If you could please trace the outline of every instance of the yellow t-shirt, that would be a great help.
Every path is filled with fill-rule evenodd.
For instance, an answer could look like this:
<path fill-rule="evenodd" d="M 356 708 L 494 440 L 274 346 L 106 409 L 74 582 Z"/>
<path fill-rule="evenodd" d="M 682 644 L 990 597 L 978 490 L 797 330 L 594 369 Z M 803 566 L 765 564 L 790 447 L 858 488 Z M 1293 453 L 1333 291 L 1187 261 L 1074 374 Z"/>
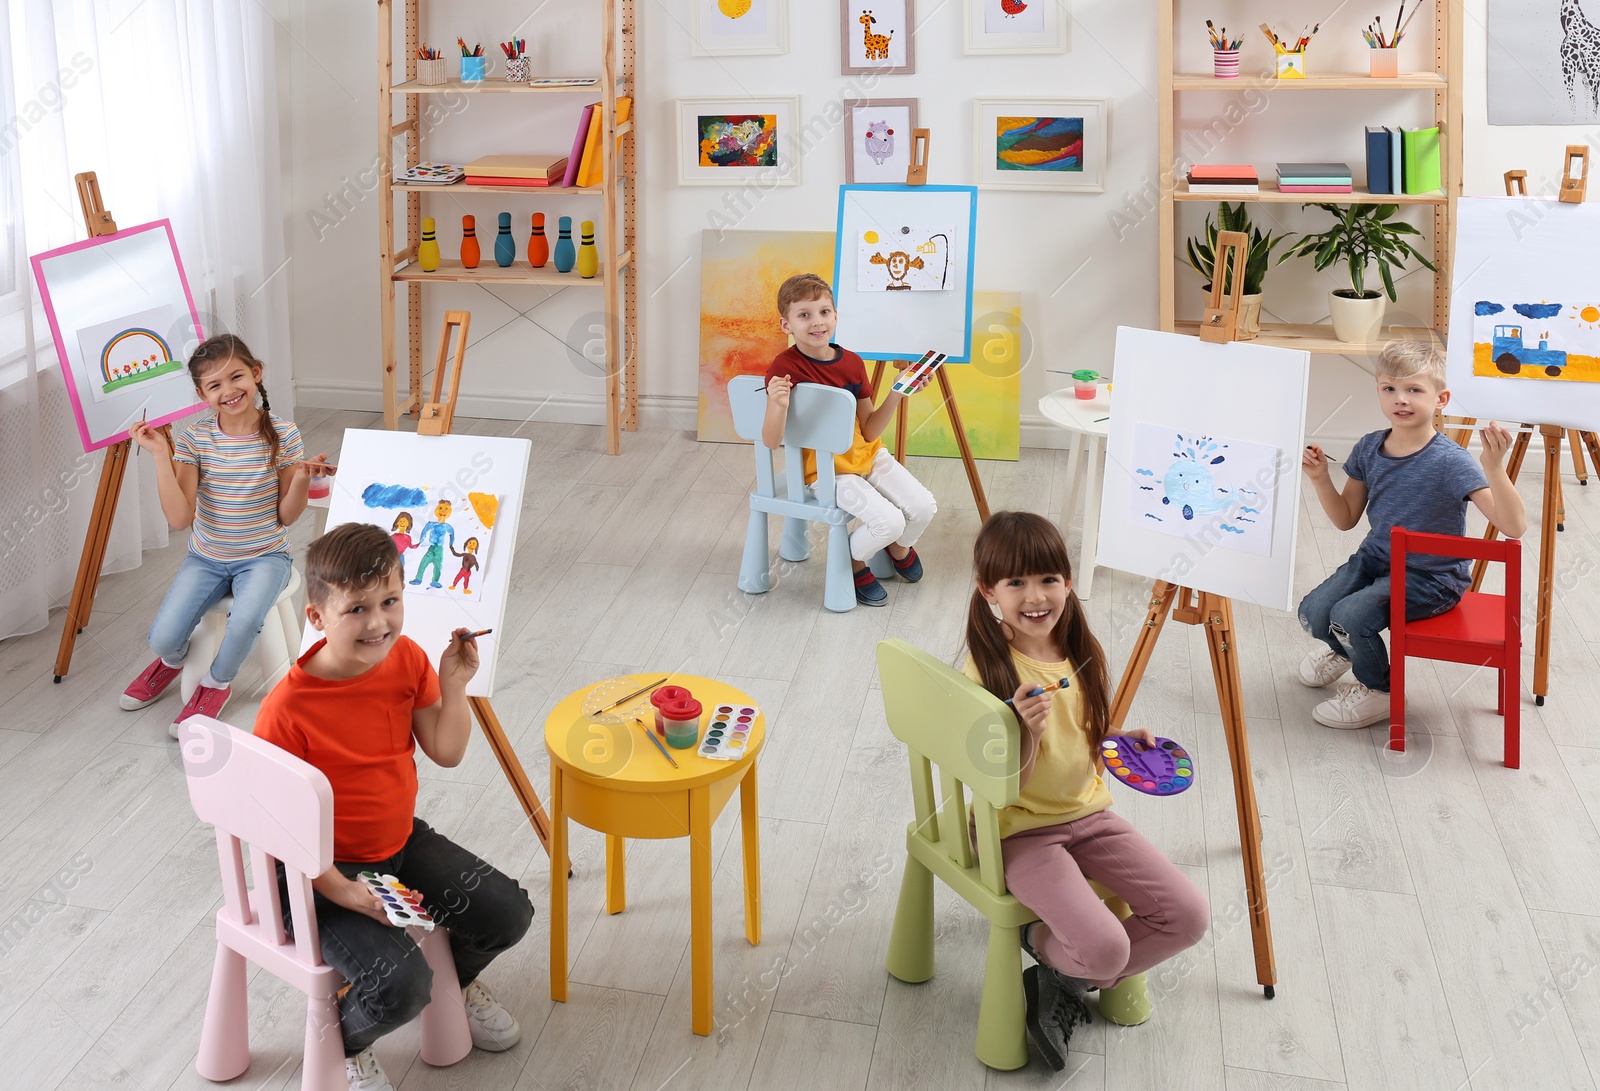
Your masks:
<path fill-rule="evenodd" d="M 1054 692 L 1044 731 L 1040 733 L 1033 772 L 1021 789 L 1017 804 L 999 810 L 1000 837 L 1022 831 L 1067 823 L 1111 807 L 1112 799 L 1093 759 L 1083 723 L 1082 691 L 1076 685 Z M 1021 683 L 1045 686 L 1075 674 L 1071 662 L 1044 663 L 1012 651 L 1012 657 Z M 982 685 L 975 662 L 969 657 L 963 671 L 967 676 Z"/>

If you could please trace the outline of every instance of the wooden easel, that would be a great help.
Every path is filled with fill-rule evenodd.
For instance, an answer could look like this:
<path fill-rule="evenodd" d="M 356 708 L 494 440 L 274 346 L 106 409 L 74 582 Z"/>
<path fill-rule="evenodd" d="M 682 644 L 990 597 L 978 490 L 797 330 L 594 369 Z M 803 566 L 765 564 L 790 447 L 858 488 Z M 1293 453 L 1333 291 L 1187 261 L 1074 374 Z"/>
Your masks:
<path fill-rule="evenodd" d="M 63 632 L 53 670 L 53 682 L 59 684 L 68 672 L 75 647 L 76 637 L 89 622 L 132 445 L 131 439 L 125 439 L 107 447 L 73 590 L 64 620 Z M 86 227 L 90 238 L 113 234 L 118 230 L 111 213 L 104 207 L 95 171 L 78 173 L 74 179 Z M 170 424 L 157 428 L 166 438 L 171 448 Z"/>
<path fill-rule="evenodd" d="M 450 434 L 458 396 L 470 321 L 470 311 L 448 311 L 444 316 L 433 381 L 431 401 L 422 404 L 418 424 L 418 435 L 439 436 Z M 548 816 L 487 697 L 468 697 L 468 703 L 513 792 L 525 813 L 548 857 L 550 850 L 550 824 Z M 443 392 L 444 373 L 453 327 L 456 332 L 456 344 L 448 393 Z"/>
<path fill-rule="evenodd" d="M 1154 585 L 1145 620 L 1111 705 L 1110 724 L 1118 730 L 1124 723 L 1168 614 L 1179 623 L 1204 625 L 1231 768 L 1257 978 L 1267 999 L 1275 998 L 1276 972 L 1262 853 L 1262 831 L 1251 768 L 1235 632 L 1230 599 L 1207 592 L 1197 592 L 1160 579 Z"/>
<path fill-rule="evenodd" d="M 1199 331 L 1199 340 L 1209 343 L 1227 343 L 1236 339 L 1238 318 L 1241 307 L 1244 283 L 1244 271 L 1248 253 L 1249 238 L 1244 232 L 1224 231 L 1218 234 L 1213 259 L 1213 273 L 1209 304 L 1203 315 Z M 1232 289 L 1226 295 L 1223 288 L 1231 279 Z"/>

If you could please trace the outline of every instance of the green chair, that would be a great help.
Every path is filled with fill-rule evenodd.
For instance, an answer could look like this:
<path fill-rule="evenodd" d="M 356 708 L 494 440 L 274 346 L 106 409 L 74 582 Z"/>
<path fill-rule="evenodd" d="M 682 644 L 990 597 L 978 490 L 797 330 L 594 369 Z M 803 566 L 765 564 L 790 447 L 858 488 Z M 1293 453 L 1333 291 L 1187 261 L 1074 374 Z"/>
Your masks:
<path fill-rule="evenodd" d="M 886 961 L 887 970 L 900 981 L 920 984 L 934 974 L 934 913 L 932 880 L 935 875 L 991 921 L 986 968 L 975 1050 L 978 1059 L 993 1069 L 1022 1068 L 1028 1061 L 1019 928 L 1039 918 L 1006 892 L 997 810 L 1015 803 L 1019 795 L 1020 727 L 1011 711 L 1001 700 L 927 653 L 903 641 L 891 638 L 877 645 L 879 673 L 888 726 L 908 750 L 916 819 L 906 829 L 907 860 Z M 1144 1022 L 1152 1010 L 1144 973 L 1100 993 L 1101 1016 L 1125 1026 Z M 1094 889 L 1120 918 L 1132 913 L 1115 893 L 1095 882 Z M 971 791 L 977 847 L 969 833 L 966 789 Z M 934 792 L 935 765 L 941 789 Z"/>

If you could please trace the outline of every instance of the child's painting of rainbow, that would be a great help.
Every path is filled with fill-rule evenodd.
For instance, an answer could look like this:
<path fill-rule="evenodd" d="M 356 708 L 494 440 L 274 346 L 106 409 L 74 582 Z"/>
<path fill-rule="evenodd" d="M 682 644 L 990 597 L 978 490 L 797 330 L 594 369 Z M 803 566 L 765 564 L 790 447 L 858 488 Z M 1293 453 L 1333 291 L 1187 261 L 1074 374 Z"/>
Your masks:
<path fill-rule="evenodd" d="M 492 493 L 462 490 L 454 487 L 370 482 L 360 490 L 363 519 L 389 532 L 399 551 L 407 592 L 449 597 L 473 596 L 475 580 L 480 587 L 499 506 L 498 497 Z"/>
<path fill-rule="evenodd" d="M 1473 307 L 1473 374 L 1479 376 L 1586 382 L 1600 382 L 1600 303 L 1523 302 L 1479 301 Z"/>
<path fill-rule="evenodd" d="M 698 115 L 699 163 L 700 167 L 755 167 L 778 166 L 778 145 L 777 114 L 754 114 L 750 115 Z"/>
<path fill-rule="evenodd" d="M 1084 168 L 1084 119 L 1080 117 L 1027 117 L 1001 116 L 996 119 L 996 169 L 1012 171 L 1081 172 Z"/>
<path fill-rule="evenodd" d="M 1134 426 L 1132 494 L 1128 517 L 1134 524 L 1174 536 L 1201 540 L 1215 546 L 1269 557 L 1278 471 L 1278 451 L 1272 447 L 1138 422 Z"/>
<path fill-rule="evenodd" d="M 162 378 L 184 370 L 184 362 L 174 359 L 169 339 L 176 315 L 172 308 L 162 306 L 108 322 L 99 323 L 79 331 L 79 340 L 85 362 L 96 370 L 89 391 L 94 402 L 104 401 L 139 384 Z"/>

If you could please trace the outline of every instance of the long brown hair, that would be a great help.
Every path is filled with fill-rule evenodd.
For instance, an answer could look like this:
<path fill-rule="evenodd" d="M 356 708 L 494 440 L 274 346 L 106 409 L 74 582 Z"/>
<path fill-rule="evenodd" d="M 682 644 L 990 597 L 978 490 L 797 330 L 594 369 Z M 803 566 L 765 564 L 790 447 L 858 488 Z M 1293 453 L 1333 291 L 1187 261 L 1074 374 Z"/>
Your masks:
<path fill-rule="evenodd" d="M 983 524 L 974 545 L 974 573 L 976 584 L 971 599 L 965 641 L 985 688 L 1002 699 L 1012 698 L 1020 683 L 1003 623 L 994 616 L 983 591 L 1013 577 L 1058 574 L 1070 580 L 1071 570 L 1065 543 L 1054 523 L 1032 512 L 996 512 Z M 1074 591 L 1068 590 L 1065 608 L 1051 635 L 1061 657 L 1074 665 L 1073 681 L 1082 694 L 1086 733 L 1094 758 L 1110 728 L 1110 690 L 1104 650 L 1090 630 L 1081 603 Z"/>
<path fill-rule="evenodd" d="M 208 338 L 199 345 L 189 359 L 187 366 L 192 381 L 199 392 L 202 376 L 216 367 L 225 365 L 231 357 L 255 371 L 265 367 L 250 351 L 243 341 L 235 335 L 225 333 Z M 281 439 L 271 421 L 267 389 L 258 375 L 256 385 L 261 401 L 260 410 L 259 433 L 269 446 L 270 464 L 276 470 Z"/>

